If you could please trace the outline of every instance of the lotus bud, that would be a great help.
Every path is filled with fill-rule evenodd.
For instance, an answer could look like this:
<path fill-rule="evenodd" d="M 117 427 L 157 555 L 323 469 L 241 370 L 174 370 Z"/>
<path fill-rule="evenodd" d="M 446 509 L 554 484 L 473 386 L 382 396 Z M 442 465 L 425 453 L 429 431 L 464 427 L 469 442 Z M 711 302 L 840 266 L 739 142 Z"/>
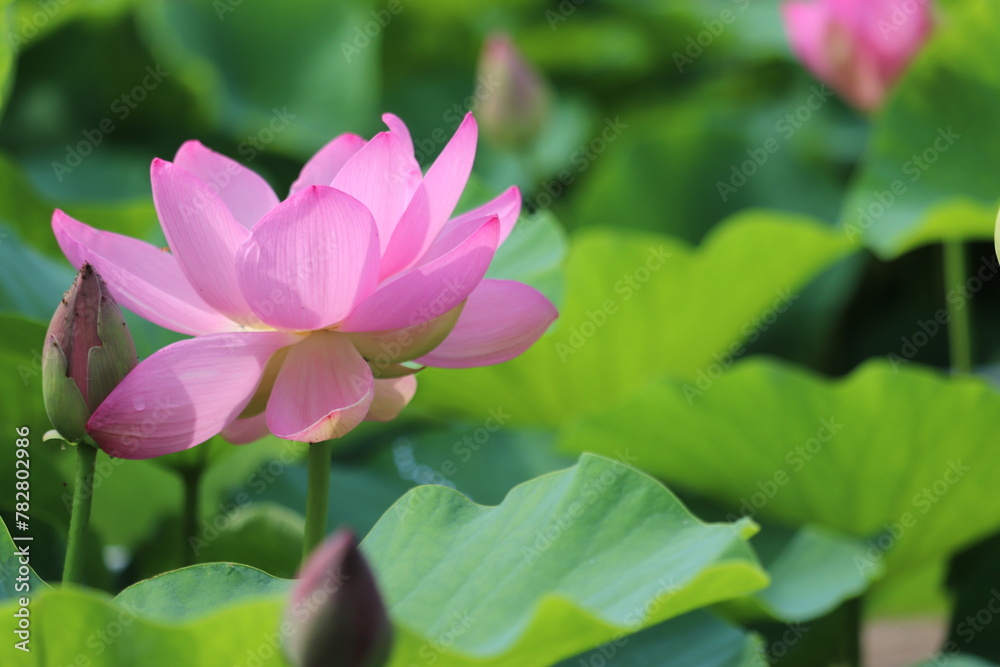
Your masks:
<path fill-rule="evenodd" d="M 77 443 L 86 436 L 86 423 L 92 413 L 121 381 L 138 364 L 136 350 L 122 314 L 103 281 L 91 265 L 85 264 L 64 296 L 52 319 L 47 332 L 42 358 L 44 404 L 51 423 L 64 439 Z"/>
<path fill-rule="evenodd" d="M 516 49 L 508 36 L 504 34 L 495 34 L 488 37 L 481 54 L 478 70 L 478 79 L 490 92 L 481 99 L 476 114 L 481 130 L 487 139 L 500 146 L 515 147 L 526 145 L 536 137 L 549 114 L 549 92 L 539 75 Z"/>
<path fill-rule="evenodd" d="M 295 667 L 380 667 L 386 664 L 391 651 L 392 629 L 373 574 L 360 550 L 352 532 L 341 530 L 329 537 L 310 557 L 303 567 L 286 612 L 286 622 L 294 631 L 285 645 L 286 655 Z"/>

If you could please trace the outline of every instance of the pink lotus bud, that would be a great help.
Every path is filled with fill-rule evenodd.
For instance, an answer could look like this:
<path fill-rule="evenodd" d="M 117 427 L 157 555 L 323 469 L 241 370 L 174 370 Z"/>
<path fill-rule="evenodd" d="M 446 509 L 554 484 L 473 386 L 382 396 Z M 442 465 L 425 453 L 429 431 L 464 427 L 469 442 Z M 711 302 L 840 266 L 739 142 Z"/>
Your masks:
<path fill-rule="evenodd" d="M 496 144 L 504 146 L 519 146 L 531 142 L 537 135 L 547 117 L 549 105 L 549 93 L 539 74 L 524 59 L 506 34 L 495 34 L 488 37 L 481 54 L 478 70 L 478 82 L 487 92 L 480 100 L 476 115 L 485 136 Z"/>
<path fill-rule="evenodd" d="M 85 426 L 91 414 L 121 381 L 137 364 L 137 356 L 132 339 L 120 310 L 108 291 L 104 282 L 89 264 L 85 264 L 64 296 L 50 323 L 42 357 L 44 403 L 51 423 L 69 441 L 80 441 L 86 434 Z"/>
<path fill-rule="evenodd" d="M 340 530 L 326 540 L 310 557 L 303 567 L 286 612 L 286 620 L 295 629 L 285 646 L 287 656 L 295 667 L 380 667 L 387 662 L 392 647 L 392 628 L 371 570 L 357 546 L 355 537 L 351 531 Z"/>
<path fill-rule="evenodd" d="M 782 9 L 786 28 L 793 50 L 802 62 L 820 79 L 828 84 L 859 109 L 869 111 L 881 106 L 889 90 L 928 38 L 932 27 L 930 0 L 903 2 L 899 0 L 794 0 L 784 4 Z"/>

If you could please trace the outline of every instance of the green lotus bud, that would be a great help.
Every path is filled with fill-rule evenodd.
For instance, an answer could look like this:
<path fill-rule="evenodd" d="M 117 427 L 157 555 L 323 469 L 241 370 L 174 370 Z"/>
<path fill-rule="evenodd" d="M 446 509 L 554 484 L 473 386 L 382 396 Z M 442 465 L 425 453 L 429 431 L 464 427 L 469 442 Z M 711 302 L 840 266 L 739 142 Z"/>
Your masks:
<path fill-rule="evenodd" d="M 392 629 L 374 577 L 351 532 L 342 529 L 330 537 L 313 553 L 303 567 L 286 611 L 286 622 L 294 630 L 285 646 L 287 657 L 295 667 L 381 667 L 387 663 L 392 647 Z"/>
<path fill-rule="evenodd" d="M 515 147 L 526 145 L 535 139 L 548 116 L 550 103 L 550 94 L 541 77 L 516 49 L 508 36 L 504 34 L 495 34 L 488 37 L 481 54 L 478 67 L 479 81 L 488 87 L 492 86 L 491 92 L 481 99 L 475 115 L 485 138 L 497 145 Z"/>
<path fill-rule="evenodd" d="M 43 390 L 46 411 L 53 426 L 69 441 L 80 441 L 86 434 L 86 423 L 92 413 L 121 381 L 137 364 L 136 350 L 122 314 L 103 281 L 89 264 L 85 264 L 64 296 L 50 323 L 42 356 Z"/>

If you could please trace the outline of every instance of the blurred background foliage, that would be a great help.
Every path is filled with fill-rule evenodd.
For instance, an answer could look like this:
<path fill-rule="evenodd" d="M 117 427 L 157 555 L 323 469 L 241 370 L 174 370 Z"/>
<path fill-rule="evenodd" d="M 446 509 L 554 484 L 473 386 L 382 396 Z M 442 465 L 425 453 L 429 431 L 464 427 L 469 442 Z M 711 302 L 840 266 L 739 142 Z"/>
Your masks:
<path fill-rule="evenodd" d="M 469 199 L 481 200 L 514 182 L 524 189 L 528 230 L 499 263 L 569 303 L 590 282 L 604 290 L 653 243 L 665 243 L 691 267 L 671 271 L 674 287 L 665 286 L 596 340 L 619 340 L 615 350 L 595 342 L 571 373 L 573 388 L 560 394 L 561 366 L 535 357 L 549 375 L 527 377 L 524 363 L 454 384 L 458 374 L 427 372 L 415 406 L 393 425 L 367 425 L 341 441 L 334 473 L 331 524 L 350 523 L 363 535 L 390 504 L 415 483 L 445 483 L 483 503 L 497 504 L 514 484 L 572 463 L 573 446 L 556 447 L 557 431 L 579 414 L 600 409 L 605 391 L 621 399 L 660 375 L 687 381 L 731 341 L 740 341 L 739 326 L 784 288 L 799 290 L 793 307 L 746 342 L 736 357 L 762 352 L 831 378 L 846 375 L 866 360 L 899 353 L 923 321 L 945 306 L 939 240 L 964 238 L 970 268 L 990 264 L 997 150 L 994 118 L 1000 87 L 992 60 L 1000 19 L 982 0 L 942 2 L 939 33 L 878 118 L 865 118 L 825 91 L 789 54 L 775 0 L 377 0 L 257 2 L 232 0 L 17 0 L 6 3 L 0 57 L 3 109 L 0 124 L 0 327 L 4 331 L 3 424 L 29 424 L 36 439 L 47 428 L 41 401 L 39 357 L 46 321 L 73 275 L 52 237 L 48 221 L 55 206 L 96 227 L 163 243 L 151 202 L 147 169 L 152 157 L 168 158 L 191 137 L 256 169 L 283 193 L 311 153 L 340 132 L 379 132 L 379 114 L 390 110 L 407 121 L 422 164 L 429 165 L 468 109 L 475 112 L 496 86 L 476 68 L 487 34 L 503 29 L 546 82 L 552 101 L 540 130 L 530 141 L 513 147 L 483 132 Z M 180 536 L 215 521 L 221 534 L 196 556 L 200 561 L 234 559 L 286 577 L 295 570 L 305 475 L 296 447 L 272 439 L 239 449 L 218 441 L 167 460 L 99 463 L 107 472 L 95 500 L 92 584 L 112 591 L 190 560 Z M 68 511 L 63 501 L 72 463 L 63 451 L 34 445 L 35 517 L 50 558 L 34 564 L 44 579 L 57 580 Z M 911 155 L 952 124 L 962 138 L 889 218 L 861 240 L 845 232 Z M 943 611 L 944 556 L 936 553 L 881 589 L 873 610 Z M 440 473 L 487 418 L 484 409 L 526 385 L 538 390 L 523 396 L 526 406 L 454 475 Z M 999 289 L 987 281 L 971 302 L 975 361 L 987 375 L 996 361 Z M 178 338 L 130 317 L 141 357 Z M 931 336 L 910 361 L 943 369 L 948 367 L 947 336 Z M 683 496 L 705 516 L 724 516 L 731 507 L 699 488 Z M 656 423 L 655 408 L 626 417 L 640 420 L 669 448 L 669 430 Z M 197 515 L 182 512 L 184 496 L 197 498 Z M 631 347 L 639 349 L 611 373 L 600 364 L 618 364 Z M 571 238 L 566 274 L 559 268 L 567 248 L 563 230 Z M 463 406 L 461 393 L 484 391 Z"/>

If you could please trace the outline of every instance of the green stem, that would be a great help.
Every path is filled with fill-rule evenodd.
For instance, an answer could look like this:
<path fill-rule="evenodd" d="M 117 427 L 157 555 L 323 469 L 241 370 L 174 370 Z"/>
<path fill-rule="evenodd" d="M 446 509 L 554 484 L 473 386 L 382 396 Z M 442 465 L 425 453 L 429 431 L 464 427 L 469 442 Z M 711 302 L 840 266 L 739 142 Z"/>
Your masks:
<path fill-rule="evenodd" d="M 182 550 L 184 565 L 194 565 L 195 555 L 192 546 L 192 538 L 197 537 L 200 500 L 201 467 L 184 469 L 181 474 L 184 486 L 183 533 L 184 544 Z"/>
<path fill-rule="evenodd" d="M 63 576 L 63 583 L 82 584 L 83 579 L 84 551 L 87 531 L 90 518 L 93 494 L 93 483 L 97 452 L 97 447 L 82 441 L 76 447 L 78 454 L 78 464 L 74 490 L 70 527 Z"/>
<path fill-rule="evenodd" d="M 303 548 L 303 562 L 322 541 L 326 532 L 327 514 L 331 467 L 331 446 L 329 442 L 321 442 L 309 445 L 308 464 L 308 484 L 307 489 L 305 529 Z"/>
<path fill-rule="evenodd" d="M 944 241 L 943 248 L 944 273 L 946 300 L 949 318 L 948 325 L 950 356 L 951 365 L 954 372 L 965 374 L 972 373 L 972 353 L 971 320 L 969 303 L 964 286 L 967 278 L 967 270 L 964 244 L 960 241 Z"/>

